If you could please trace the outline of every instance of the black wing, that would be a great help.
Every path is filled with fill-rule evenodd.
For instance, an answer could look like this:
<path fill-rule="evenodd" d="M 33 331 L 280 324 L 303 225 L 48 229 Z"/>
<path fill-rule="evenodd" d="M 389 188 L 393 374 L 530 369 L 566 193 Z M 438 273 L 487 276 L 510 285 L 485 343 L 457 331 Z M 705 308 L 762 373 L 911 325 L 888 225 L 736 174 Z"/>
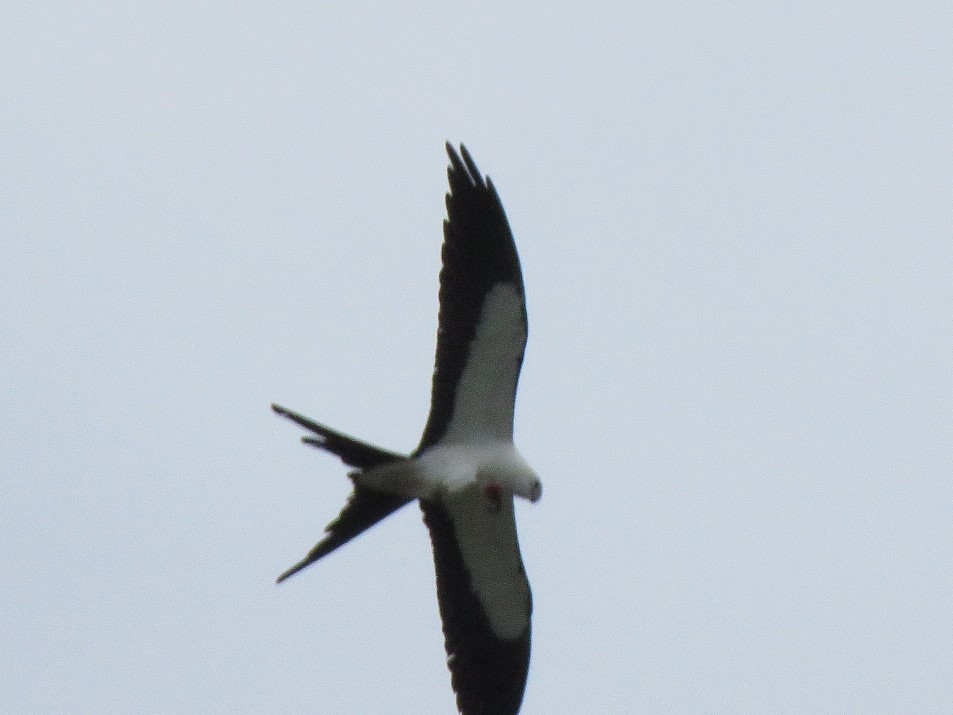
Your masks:
<path fill-rule="evenodd" d="M 430 414 L 417 453 L 435 444 L 445 437 L 453 420 L 462 416 L 463 429 L 478 431 L 486 428 L 500 437 L 512 436 L 512 408 L 527 335 L 527 324 L 522 274 L 516 248 L 501 202 L 490 180 L 484 179 L 465 147 L 461 146 L 462 159 L 448 142 L 447 149 L 451 164 L 448 170 L 450 190 L 446 197 L 447 217 L 445 222 L 439 297 L 439 322 Z M 476 391 L 486 390 L 488 394 L 475 394 L 461 406 L 461 392 L 469 383 Z M 503 285 L 508 291 L 492 293 L 495 315 L 489 315 L 484 309 L 491 292 Z M 482 359 L 474 366 L 474 352 Z"/>
<path fill-rule="evenodd" d="M 354 490 L 337 518 L 325 528 L 326 535 L 308 554 L 304 559 L 287 570 L 277 579 L 279 583 L 346 543 L 410 501 L 406 497 L 384 493 L 356 485 Z M 331 429 L 297 413 L 277 405 L 271 405 L 274 411 L 316 434 L 318 438 L 306 437 L 301 440 L 336 455 L 347 465 L 363 470 L 385 463 L 407 459 L 403 455 L 383 450 Z"/>
<path fill-rule="evenodd" d="M 505 500 L 498 512 L 487 511 L 483 494 L 471 494 L 449 507 L 421 500 L 421 508 L 432 539 L 439 603 L 452 682 L 460 713 L 502 715 L 519 712 L 529 669 L 532 601 L 517 542 L 512 499 Z M 480 558 L 489 559 L 483 564 L 473 563 Z"/>
<path fill-rule="evenodd" d="M 416 455 L 443 440 L 512 439 L 515 393 L 527 337 L 527 319 L 522 275 L 516 248 L 501 202 L 490 180 L 484 179 L 466 149 L 461 146 L 462 160 L 448 143 L 447 150 L 451 161 L 440 282 L 440 312 L 431 411 Z M 495 511 L 477 487 L 446 496 L 442 504 L 420 500 L 433 545 L 438 596 L 452 681 L 461 713 L 516 714 L 521 704 L 529 667 L 532 599 L 518 547 L 512 498 L 505 499 Z"/>

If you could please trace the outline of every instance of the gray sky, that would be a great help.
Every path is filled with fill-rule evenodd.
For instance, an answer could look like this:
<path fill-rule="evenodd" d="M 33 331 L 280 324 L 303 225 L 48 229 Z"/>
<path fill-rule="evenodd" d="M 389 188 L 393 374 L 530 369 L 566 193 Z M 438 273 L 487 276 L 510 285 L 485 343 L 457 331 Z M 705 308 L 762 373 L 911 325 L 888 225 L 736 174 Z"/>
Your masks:
<path fill-rule="evenodd" d="M 444 713 L 452 709 L 426 531 L 414 506 L 279 588 L 273 579 L 312 546 L 349 491 L 341 464 L 296 442 L 301 431 L 270 414 L 274 400 L 393 450 L 415 447 L 429 407 L 446 160 L 443 140 L 464 141 L 502 194 L 523 259 L 532 326 L 517 408 L 517 442 L 545 481 L 544 499 L 518 509 L 522 547 L 535 596 L 533 657 L 524 712 L 936 712 L 953 710 L 953 329 L 953 91 L 953 11 L 948 3 L 712 3 L 622 2 L 616 8 L 400 3 L 400 10 L 352 4 L 8 3 L 0 10 L 0 433 L 3 515 L 0 525 L 0 710 L 12 712 Z"/>

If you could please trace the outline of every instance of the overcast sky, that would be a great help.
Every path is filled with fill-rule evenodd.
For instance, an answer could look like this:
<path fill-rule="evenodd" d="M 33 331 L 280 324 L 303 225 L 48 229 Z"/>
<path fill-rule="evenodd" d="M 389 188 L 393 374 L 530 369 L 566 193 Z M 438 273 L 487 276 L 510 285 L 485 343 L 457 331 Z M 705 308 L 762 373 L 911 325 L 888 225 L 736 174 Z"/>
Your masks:
<path fill-rule="evenodd" d="M 314 545 L 350 490 L 342 464 L 297 442 L 301 431 L 269 412 L 273 400 L 392 450 L 412 450 L 426 421 L 435 335 L 447 140 L 464 142 L 498 187 L 522 254 L 531 332 L 517 404 L 517 442 L 546 485 L 542 501 L 518 506 L 521 546 L 535 596 L 533 656 L 523 712 L 948 712 L 953 710 L 953 131 L 953 11 L 947 2 L 655 2 L 606 7 L 499 3 L 5 3 L 0 11 L 0 453 L 3 492 L 0 525 L 0 710 L 5 712 L 436 713 L 453 711 L 426 530 L 414 505 L 279 588 L 273 579 Z"/>

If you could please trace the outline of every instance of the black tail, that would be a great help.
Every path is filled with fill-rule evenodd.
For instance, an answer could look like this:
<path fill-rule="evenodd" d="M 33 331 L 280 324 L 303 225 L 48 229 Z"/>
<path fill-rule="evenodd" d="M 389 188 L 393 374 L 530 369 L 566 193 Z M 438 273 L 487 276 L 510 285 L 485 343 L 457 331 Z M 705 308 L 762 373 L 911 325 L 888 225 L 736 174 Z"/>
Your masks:
<path fill-rule="evenodd" d="M 315 433 L 318 437 L 303 437 L 301 441 L 336 455 L 347 465 L 361 469 L 367 469 L 391 461 L 406 459 L 403 455 L 378 448 L 327 427 L 293 411 L 272 403 L 272 409 L 278 414 Z"/>
<path fill-rule="evenodd" d="M 407 497 L 385 493 L 355 485 L 354 490 L 338 517 L 325 528 L 326 535 L 308 554 L 304 559 L 290 568 L 278 577 L 277 582 L 281 582 L 349 541 L 410 501 Z M 381 449 L 355 439 L 331 429 L 297 413 L 274 404 L 271 409 L 314 433 L 319 437 L 303 437 L 302 441 L 336 455 L 348 466 L 366 469 L 388 462 L 408 459 L 403 455 Z"/>

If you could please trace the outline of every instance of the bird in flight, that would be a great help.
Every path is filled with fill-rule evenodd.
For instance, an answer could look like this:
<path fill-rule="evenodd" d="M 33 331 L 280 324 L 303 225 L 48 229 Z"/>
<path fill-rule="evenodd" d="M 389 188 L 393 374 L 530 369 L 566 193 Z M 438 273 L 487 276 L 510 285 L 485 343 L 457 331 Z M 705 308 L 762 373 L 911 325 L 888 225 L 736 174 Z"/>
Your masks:
<path fill-rule="evenodd" d="M 324 537 L 304 558 L 277 578 L 282 582 L 328 554 L 411 501 L 418 500 L 432 541 L 438 598 L 452 683 L 460 713 L 516 714 L 522 702 L 529 667 L 532 599 L 518 544 L 514 511 L 514 495 L 536 502 L 541 496 L 541 481 L 513 445 L 514 400 L 527 337 L 527 316 L 522 275 L 516 247 L 501 202 L 491 181 L 482 175 L 464 145 L 459 153 L 448 143 L 449 169 L 440 278 L 438 331 L 430 413 L 418 447 L 409 456 L 385 450 L 341 433 L 276 404 L 272 410 L 312 432 L 301 441 L 338 456 L 349 468 L 354 488 L 339 516 L 326 527 Z"/>

